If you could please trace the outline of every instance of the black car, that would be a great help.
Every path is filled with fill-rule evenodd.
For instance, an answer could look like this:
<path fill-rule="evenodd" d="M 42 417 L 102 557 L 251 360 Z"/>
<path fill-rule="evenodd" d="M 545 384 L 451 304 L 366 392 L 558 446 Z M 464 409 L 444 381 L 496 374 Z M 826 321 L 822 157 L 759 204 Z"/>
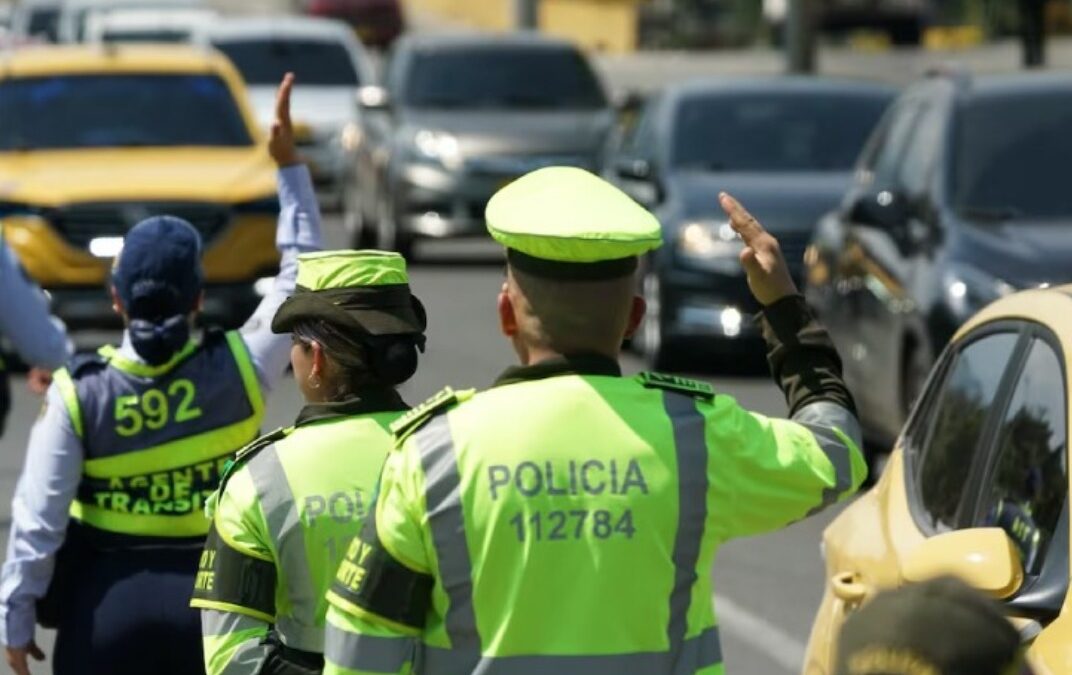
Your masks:
<path fill-rule="evenodd" d="M 359 240 L 409 255 L 417 238 L 485 236 L 484 211 L 489 198 L 505 184 L 530 171 L 552 165 L 568 165 L 597 170 L 613 121 L 613 111 L 600 81 L 582 53 L 570 43 L 537 35 L 520 34 L 499 36 L 421 35 L 405 36 L 397 42 L 385 68 L 385 87 L 362 90 L 364 138 L 358 152 L 357 182 L 361 193 L 361 222 L 352 225 Z"/>
<path fill-rule="evenodd" d="M 1072 281 L 1072 197 L 1067 178 L 1072 146 L 1072 75 L 1025 75 L 979 78 L 941 73 L 908 88 L 887 113 L 862 154 L 854 180 L 840 208 L 821 220 L 807 255 L 807 296 L 831 331 L 845 361 L 846 376 L 853 389 L 869 440 L 886 445 L 895 438 L 935 359 L 962 322 L 991 301 L 1014 290 Z"/>
<path fill-rule="evenodd" d="M 655 213 L 663 225 L 665 245 L 646 260 L 642 277 L 642 290 L 649 312 L 633 343 L 655 368 L 674 368 L 687 347 L 702 346 L 736 353 L 758 351 L 758 330 L 750 318 L 756 308 L 737 257 L 742 246 L 717 203 L 720 190 L 737 196 L 780 240 L 793 272 L 800 275 L 804 250 L 817 218 L 836 206 L 850 180 L 855 157 L 895 92 L 881 85 L 804 77 L 695 82 L 671 87 L 649 99 L 624 134 L 606 170 L 607 177 Z"/>

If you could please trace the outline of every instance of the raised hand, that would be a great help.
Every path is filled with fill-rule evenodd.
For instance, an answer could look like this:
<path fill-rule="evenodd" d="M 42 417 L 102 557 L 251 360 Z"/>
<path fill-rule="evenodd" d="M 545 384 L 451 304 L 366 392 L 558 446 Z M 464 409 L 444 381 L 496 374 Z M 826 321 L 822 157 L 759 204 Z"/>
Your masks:
<path fill-rule="evenodd" d="M 797 294 L 798 292 L 776 238 L 766 231 L 758 221 L 735 199 L 726 192 L 719 194 L 720 205 L 729 217 L 731 226 L 743 240 L 745 246 L 740 255 L 740 260 L 746 272 L 748 283 L 753 295 L 761 305 L 767 306 L 787 296 Z"/>
<path fill-rule="evenodd" d="M 297 151 L 292 121 L 290 112 L 291 94 L 295 80 L 293 73 L 287 73 L 284 77 L 277 93 L 275 119 L 272 125 L 269 143 L 269 153 L 279 168 L 299 164 L 301 160 Z"/>

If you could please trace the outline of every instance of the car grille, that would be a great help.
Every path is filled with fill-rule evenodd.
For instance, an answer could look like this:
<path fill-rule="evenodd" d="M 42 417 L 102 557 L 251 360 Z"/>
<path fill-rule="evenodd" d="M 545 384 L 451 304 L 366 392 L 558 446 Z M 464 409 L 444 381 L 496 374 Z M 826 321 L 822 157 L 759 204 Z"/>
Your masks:
<path fill-rule="evenodd" d="M 230 208 L 211 204 L 154 202 L 134 203 L 83 203 L 54 209 L 49 214 L 49 222 L 69 243 L 86 249 L 94 238 L 110 236 L 124 236 L 128 230 L 143 219 L 158 215 L 169 215 L 181 218 L 190 223 L 201 235 L 203 242 L 208 243 L 221 233 L 231 221 Z"/>

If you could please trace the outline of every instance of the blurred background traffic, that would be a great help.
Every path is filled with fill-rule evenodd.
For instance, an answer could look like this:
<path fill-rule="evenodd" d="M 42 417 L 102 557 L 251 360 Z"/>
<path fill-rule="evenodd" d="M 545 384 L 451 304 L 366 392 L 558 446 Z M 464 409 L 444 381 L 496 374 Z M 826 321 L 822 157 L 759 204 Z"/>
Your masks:
<path fill-rule="evenodd" d="M 484 386 L 513 359 L 494 331 L 493 298 L 501 278 L 500 257 L 487 242 L 482 213 L 492 193 L 527 171 L 550 165 L 575 165 L 603 175 L 653 211 L 664 225 L 665 246 L 643 262 L 638 288 L 649 309 L 626 366 L 698 373 L 754 409 L 781 415 L 781 396 L 762 379 L 762 344 L 751 316 L 756 312 L 737 260 L 741 245 L 716 204 L 719 190 L 732 192 L 778 237 L 799 284 L 834 336 L 859 407 L 876 477 L 923 391 L 944 386 L 932 372 L 959 327 L 991 302 L 1021 290 L 1072 282 L 1072 194 L 1065 184 L 1072 135 L 1072 0 L 197 0 L 22 0 L 0 6 L 0 209 L 4 236 L 84 348 L 99 345 L 116 328 L 105 284 L 126 230 L 150 214 L 169 213 L 188 219 L 204 237 L 208 320 L 228 326 L 241 325 L 271 283 L 277 262 L 273 239 L 278 208 L 273 168 L 263 148 L 276 86 L 286 71 L 297 75 L 293 118 L 325 213 L 330 247 L 387 247 L 412 260 L 414 287 L 431 311 L 429 365 L 410 388 L 415 401 L 444 385 Z M 815 546 L 826 519 L 726 550 L 718 573 L 730 671 L 755 673 L 800 672 L 806 634 L 825 584 Z M 32 399 L 24 399 L 4 440 L 1 519 L 21 455 Z M 293 393 L 278 397 L 272 422 L 285 423 L 296 408 Z M 1009 347 L 998 367 L 1026 357 Z M 788 580 L 773 590 L 762 579 Z"/>

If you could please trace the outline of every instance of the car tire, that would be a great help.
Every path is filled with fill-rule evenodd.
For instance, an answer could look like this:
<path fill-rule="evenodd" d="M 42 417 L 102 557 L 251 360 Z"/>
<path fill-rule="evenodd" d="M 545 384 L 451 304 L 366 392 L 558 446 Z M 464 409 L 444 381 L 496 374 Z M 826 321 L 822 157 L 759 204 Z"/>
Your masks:
<path fill-rule="evenodd" d="M 647 306 L 647 311 L 639 329 L 633 339 L 633 344 L 652 370 L 672 370 L 678 361 L 672 339 L 667 335 L 665 318 L 663 313 L 664 297 L 661 280 L 656 271 L 648 269 L 643 272 L 641 283 L 641 294 Z"/>
<path fill-rule="evenodd" d="M 376 247 L 382 250 L 395 251 L 408 260 L 412 260 L 413 254 L 413 240 L 412 235 L 401 231 L 396 221 L 390 199 L 385 198 L 378 201 L 375 229 L 376 235 Z"/>

